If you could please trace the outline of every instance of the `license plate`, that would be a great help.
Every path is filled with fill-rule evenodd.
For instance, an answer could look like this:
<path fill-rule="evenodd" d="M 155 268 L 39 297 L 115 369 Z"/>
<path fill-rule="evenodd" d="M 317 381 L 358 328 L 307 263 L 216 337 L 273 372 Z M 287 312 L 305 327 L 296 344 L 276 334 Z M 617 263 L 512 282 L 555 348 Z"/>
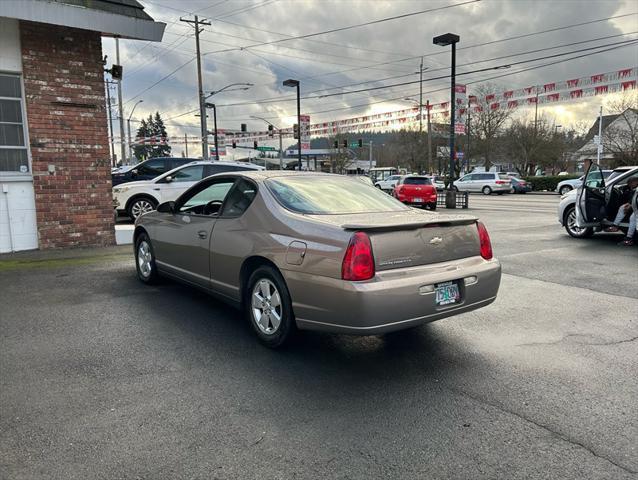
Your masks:
<path fill-rule="evenodd" d="M 449 281 L 435 285 L 435 299 L 436 305 L 441 306 L 448 305 L 456 303 L 460 301 L 460 293 L 459 288 L 457 283 L 453 281 Z"/>
<path fill-rule="evenodd" d="M 415 203 L 422 203 L 423 201 L 423 199 L 421 198 L 414 198 L 413 201 Z"/>

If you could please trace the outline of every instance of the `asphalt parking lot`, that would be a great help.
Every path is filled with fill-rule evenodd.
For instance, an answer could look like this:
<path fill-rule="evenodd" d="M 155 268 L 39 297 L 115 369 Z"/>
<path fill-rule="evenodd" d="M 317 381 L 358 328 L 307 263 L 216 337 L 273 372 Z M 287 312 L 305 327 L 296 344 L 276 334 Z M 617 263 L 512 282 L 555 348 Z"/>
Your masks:
<path fill-rule="evenodd" d="M 638 471 L 638 380 L 638 281 L 638 248 L 616 247 L 619 236 L 604 234 L 585 241 L 569 238 L 554 218 L 558 196 L 545 195 L 471 196 L 471 210 L 487 224 L 504 273 L 498 300 L 487 308 L 408 331 L 379 337 L 357 337 L 304 333 L 287 349 L 275 352 L 260 346 L 235 310 L 191 289 L 168 281 L 151 288 L 136 281 L 130 247 L 55 253 L 0 255 L 0 478 L 15 479 L 289 479 L 293 478 L 606 479 L 636 478 Z"/>

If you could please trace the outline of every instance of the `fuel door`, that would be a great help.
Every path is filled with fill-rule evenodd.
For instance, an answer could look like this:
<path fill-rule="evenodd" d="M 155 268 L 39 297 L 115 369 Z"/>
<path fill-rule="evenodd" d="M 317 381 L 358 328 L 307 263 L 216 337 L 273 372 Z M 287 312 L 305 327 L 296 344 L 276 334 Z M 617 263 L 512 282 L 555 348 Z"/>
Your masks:
<path fill-rule="evenodd" d="M 286 263 L 293 265 L 301 265 L 306 254 L 307 247 L 306 243 L 298 241 L 292 241 L 289 245 L 286 252 Z"/>

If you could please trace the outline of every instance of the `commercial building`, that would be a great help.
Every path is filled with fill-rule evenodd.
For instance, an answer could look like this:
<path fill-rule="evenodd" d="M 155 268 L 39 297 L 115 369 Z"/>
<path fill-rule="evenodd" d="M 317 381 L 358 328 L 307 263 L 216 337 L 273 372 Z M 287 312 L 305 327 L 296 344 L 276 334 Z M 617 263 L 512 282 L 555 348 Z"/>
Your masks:
<path fill-rule="evenodd" d="M 114 232 L 103 62 L 101 38 L 105 36 L 152 41 L 161 41 L 165 25 L 154 21 L 136 0 L 0 0 L 0 252 L 81 246 L 100 246 L 114 244 Z"/>

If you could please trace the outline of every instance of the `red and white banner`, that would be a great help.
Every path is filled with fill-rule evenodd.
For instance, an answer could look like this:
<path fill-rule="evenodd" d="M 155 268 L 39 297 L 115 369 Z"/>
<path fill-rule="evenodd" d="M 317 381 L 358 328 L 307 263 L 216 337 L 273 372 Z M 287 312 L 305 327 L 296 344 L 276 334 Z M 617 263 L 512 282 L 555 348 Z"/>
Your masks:
<path fill-rule="evenodd" d="M 310 139 L 311 135 L 310 128 L 310 115 L 300 115 L 300 142 L 302 150 L 310 150 Z"/>

